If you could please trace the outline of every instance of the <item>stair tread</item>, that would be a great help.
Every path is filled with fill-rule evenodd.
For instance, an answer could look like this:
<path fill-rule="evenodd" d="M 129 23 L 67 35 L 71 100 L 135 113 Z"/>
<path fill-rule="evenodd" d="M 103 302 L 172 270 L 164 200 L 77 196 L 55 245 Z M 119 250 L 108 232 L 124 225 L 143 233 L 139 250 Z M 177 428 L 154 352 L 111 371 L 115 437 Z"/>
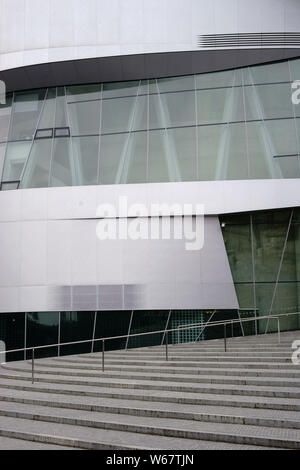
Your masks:
<path fill-rule="evenodd" d="M 11 431 L 27 433 L 36 433 L 40 435 L 59 437 L 69 439 L 82 440 L 95 443 L 113 445 L 117 447 L 127 446 L 133 449 L 140 448 L 160 450 L 169 449 L 191 450 L 212 449 L 238 449 L 239 445 L 234 444 L 220 443 L 212 441 L 182 438 L 178 438 L 146 434 L 134 433 L 126 431 L 122 431 L 103 429 L 98 429 L 80 426 L 73 426 L 64 424 L 25 420 L 27 419 L 17 419 L 0 416 L 0 432 L 2 429 Z M 244 444 L 243 448 L 252 447 Z M 251 448 L 257 448 L 255 445 Z"/>

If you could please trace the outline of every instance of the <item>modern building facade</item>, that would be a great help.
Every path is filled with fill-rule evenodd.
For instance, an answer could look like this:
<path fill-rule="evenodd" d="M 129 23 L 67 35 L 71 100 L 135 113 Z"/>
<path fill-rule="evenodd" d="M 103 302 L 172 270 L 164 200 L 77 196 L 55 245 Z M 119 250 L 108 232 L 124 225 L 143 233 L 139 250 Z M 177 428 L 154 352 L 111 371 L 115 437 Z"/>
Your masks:
<path fill-rule="evenodd" d="M 297 82 L 300 78 L 300 3 L 295 0 L 242 1 L 232 0 L 147 1 L 63 0 L 0 0 L 0 78 L 7 86 L 6 104 L 0 105 L 0 337 L 9 349 L 158 330 L 213 319 L 237 318 L 300 311 L 300 190 L 300 106 L 297 102 Z M 186 220 L 195 228 L 198 204 L 204 207 L 204 244 L 200 250 L 187 251 L 185 239 L 98 239 L 97 234 L 100 204 L 108 204 L 116 208 L 115 221 L 133 221 L 141 227 L 158 218 L 152 204 L 184 207 L 182 214 L 160 214 L 159 222 L 162 229 L 170 223 L 173 232 Z M 150 338 L 112 341 L 110 347 L 129 347 L 163 342 L 163 334 Z M 217 336 L 219 330 L 200 329 L 173 336 L 172 342 Z M 235 334 L 265 333 L 267 323 L 258 320 L 255 325 L 235 326 Z M 92 342 L 76 348 L 52 348 L 47 354 L 65 354 L 98 348 Z M 299 328 L 298 320 L 291 318 L 282 320 L 282 329 Z M 120 197 L 125 198 L 133 212 L 124 216 L 119 204 Z"/>

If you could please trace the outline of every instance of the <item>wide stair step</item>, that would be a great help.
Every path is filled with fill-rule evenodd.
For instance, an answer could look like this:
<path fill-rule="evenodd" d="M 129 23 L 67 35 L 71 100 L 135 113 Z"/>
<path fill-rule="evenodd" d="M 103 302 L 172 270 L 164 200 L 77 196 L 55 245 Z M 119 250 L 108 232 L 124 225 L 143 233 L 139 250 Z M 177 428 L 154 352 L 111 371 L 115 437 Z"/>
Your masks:
<path fill-rule="evenodd" d="M 277 334 L 253 337 L 228 339 L 228 348 L 225 354 L 223 340 L 218 340 L 169 346 L 169 362 L 165 360 L 164 347 L 139 348 L 132 350 L 107 352 L 105 356 L 105 372 L 102 371 L 102 357 L 100 353 L 35 360 L 35 384 L 31 383 L 31 361 L 2 364 L 0 371 L 0 449 L 13 448 L 41 449 L 110 449 L 189 450 L 212 449 L 236 450 L 253 449 L 300 449 L 300 367 L 293 364 L 291 358 L 293 341 L 300 338 L 300 332 L 282 333 L 280 345 Z"/>

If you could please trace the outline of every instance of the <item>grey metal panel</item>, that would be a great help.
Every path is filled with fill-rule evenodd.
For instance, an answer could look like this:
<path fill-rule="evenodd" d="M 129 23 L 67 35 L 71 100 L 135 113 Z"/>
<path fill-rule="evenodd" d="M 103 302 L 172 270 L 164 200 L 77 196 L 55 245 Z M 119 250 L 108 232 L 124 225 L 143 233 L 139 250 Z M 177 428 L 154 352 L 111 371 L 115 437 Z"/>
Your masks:
<path fill-rule="evenodd" d="M 96 284 L 91 286 L 72 286 L 71 293 L 72 291 L 72 310 L 96 310 L 98 305 L 98 290 Z"/>
<path fill-rule="evenodd" d="M 124 289 L 123 285 L 117 285 L 101 285 L 98 287 L 99 293 L 99 310 L 116 310 L 123 309 L 124 301 Z"/>
<path fill-rule="evenodd" d="M 70 286 L 61 285 L 59 286 L 47 286 L 46 300 L 47 310 L 52 311 L 72 311 L 73 307 L 72 302 L 72 291 L 71 293 L 72 287 Z"/>
<path fill-rule="evenodd" d="M 205 222 L 205 239 L 204 248 L 199 252 L 190 252 L 185 249 L 185 240 L 119 240 L 101 241 L 96 238 L 96 220 L 87 219 L 46 221 L 31 220 L 2 224 L 7 227 L 2 236 L 3 242 L 0 246 L 1 270 L 1 282 L 0 311 L 37 311 L 147 309 L 193 308 L 214 308 L 216 304 L 228 308 L 237 308 L 237 301 L 219 223 L 217 217 L 206 217 Z M 17 268 L 9 272 L 10 290 L 7 286 L 6 268 L 13 262 Z M 13 235 L 13 230 L 19 226 L 20 236 Z M 106 246 L 110 248 L 106 257 L 98 255 L 107 252 Z M 168 223 L 167 218 L 162 217 L 162 224 Z M 65 282 L 69 274 L 70 269 L 70 284 Z M 173 224 L 179 223 L 179 218 L 174 218 Z M 224 285 L 220 291 L 217 287 L 219 284 Z M 204 285 L 211 286 L 211 289 L 204 289 Z M 148 219 L 141 219 L 141 223 L 146 223 Z M 5 239 L 12 238 L 11 244 Z M 210 265 L 207 270 L 206 263 Z"/>
<path fill-rule="evenodd" d="M 204 214 L 209 215 L 290 207 L 300 206 L 299 179 L 287 179 L 275 180 L 269 179 L 267 180 L 215 181 L 171 183 L 160 183 L 74 187 L 21 190 L 0 192 L 0 222 L 42 220 L 64 220 L 97 219 L 97 206 L 103 203 L 113 205 L 116 209 L 117 218 L 122 215 L 119 211 L 119 196 L 127 197 L 128 206 L 136 203 L 143 204 L 149 211 L 149 216 L 156 214 L 151 209 L 151 204 L 192 204 L 194 215 L 197 204 L 204 205 Z"/>

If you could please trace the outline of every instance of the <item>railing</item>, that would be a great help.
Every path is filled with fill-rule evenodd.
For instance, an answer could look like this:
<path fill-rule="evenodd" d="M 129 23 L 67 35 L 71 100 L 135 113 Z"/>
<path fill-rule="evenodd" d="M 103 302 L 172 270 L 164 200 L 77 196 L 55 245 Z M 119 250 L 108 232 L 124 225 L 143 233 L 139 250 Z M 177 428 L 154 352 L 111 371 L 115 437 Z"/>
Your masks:
<path fill-rule="evenodd" d="M 123 339 L 131 337 L 138 337 L 157 334 L 165 334 L 165 353 L 166 361 L 169 361 L 169 349 L 168 334 L 180 330 L 192 330 L 203 326 L 203 322 L 196 325 L 179 327 L 171 329 L 132 334 L 128 335 L 117 336 L 101 338 L 89 340 L 83 340 L 74 342 L 62 343 L 18 349 L 6 351 L 5 353 L 14 353 L 19 352 L 32 351 L 32 384 L 34 384 L 34 379 L 35 351 L 45 349 L 64 346 L 69 346 L 79 344 L 102 342 L 102 370 L 104 373 L 105 367 L 105 342 L 109 340 Z M 228 340 L 227 335 L 227 324 L 232 325 L 235 323 L 248 322 L 267 319 L 273 319 L 277 320 L 277 325 L 278 343 L 280 344 L 281 339 L 280 322 L 280 318 L 295 315 L 299 315 L 300 312 L 290 313 L 248 318 L 232 320 L 232 319 L 223 321 L 207 322 L 205 328 L 213 326 L 219 326 L 224 325 L 224 352 L 227 353 L 227 344 Z"/>
<path fill-rule="evenodd" d="M 200 322 L 200 325 L 199 322 L 187 324 L 181 324 L 176 327 L 178 328 L 177 335 L 177 342 L 180 343 L 180 334 L 181 328 L 185 326 L 188 327 L 198 325 L 199 328 L 202 328 L 195 341 L 196 342 L 197 342 L 199 338 L 200 338 L 204 331 L 206 326 L 210 321 L 216 312 L 216 310 L 214 310 L 207 322 Z M 183 330 L 185 330 L 184 327 Z"/>

